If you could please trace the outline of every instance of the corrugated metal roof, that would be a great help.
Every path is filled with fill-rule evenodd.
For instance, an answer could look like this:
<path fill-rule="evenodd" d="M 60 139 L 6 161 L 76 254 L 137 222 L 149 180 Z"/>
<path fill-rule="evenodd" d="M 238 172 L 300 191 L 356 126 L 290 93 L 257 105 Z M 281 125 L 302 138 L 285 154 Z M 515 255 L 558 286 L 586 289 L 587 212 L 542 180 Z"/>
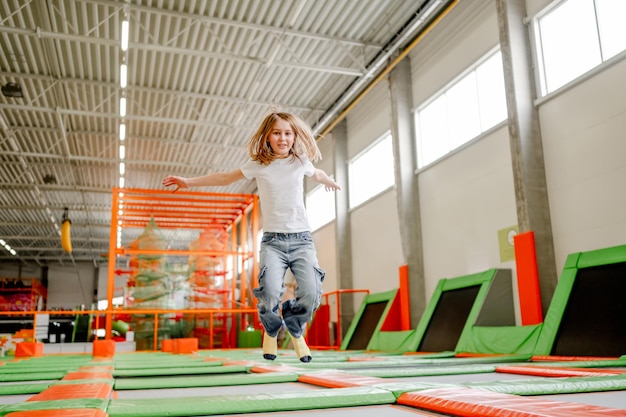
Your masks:
<path fill-rule="evenodd" d="M 376 73 L 371 70 L 381 56 L 403 46 L 392 44 L 412 23 L 438 11 L 446 1 L 364 0 L 215 0 L 211 1 L 143 0 L 121 1 L 99 0 L 7 0 L 0 3 L 0 84 L 18 83 L 24 98 L 0 97 L 0 238 L 16 251 L 16 257 L 0 247 L 0 260 L 42 264 L 53 262 L 87 261 L 100 262 L 108 249 L 112 205 L 111 190 L 119 184 L 119 163 L 125 162 L 125 187 L 143 189 L 161 189 L 161 178 L 168 173 L 192 176 L 239 167 L 248 157 L 243 147 L 258 122 L 273 106 L 296 113 L 321 132 L 323 118 L 360 79 L 369 82 Z M 65 206 L 72 221 L 72 255 L 63 252 L 58 231 Z M 219 190 L 228 193 L 252 193 L 251 183 L 243 181 Z M 129 49 L 121 51 L 121 28 L 124 18 L 130 23 Z M 125 156 L 120 155 L 119 123 L 126 127 Z M 128 65 L 128 86 L 120 87 L 120 64 Z M 127 101 L 127 116 L 120 117 L 120 100 L 124 96 Z M 124 245 L 136 236 L 125 234 Z M 417 33 L 419 24 L 409 29 Z"/>

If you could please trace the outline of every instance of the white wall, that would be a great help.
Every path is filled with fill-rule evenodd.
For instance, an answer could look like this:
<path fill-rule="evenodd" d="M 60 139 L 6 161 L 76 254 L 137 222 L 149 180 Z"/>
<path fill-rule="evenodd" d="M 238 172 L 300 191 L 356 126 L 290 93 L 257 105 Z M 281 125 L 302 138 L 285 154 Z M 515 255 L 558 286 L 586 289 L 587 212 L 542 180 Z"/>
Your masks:
<path fill-rule="evenodd" d="M 440 278 L 450 278 L 483 271 L 495 267 L 514 268 L 514 262 L 501 263 L 498 242 L 498 230 L 517 224 L 513 179 L 507 129 L 501 128 L 433 166 L 421 172 L 419 176 L 420 202 L 424 255 L 426 297 L 429 299 Z"/>
<path fill-rule="evenodd" d="M 405 263 L 400 240 L 400 228 L 397 209 L 395 190 L 392 189 L 379 195 L 351 212 L 352 265 L 353 273 L 353 289 L 369 289 L 372 294 L 398 288 L 399 277 L 398 268 Z M 361 305 L 355 305 L 356 310 Z"/>
<path fill-rule="evenodd" d="M 48 301 L 47 305 L 48 309 L 60 308 L 69 309 L 74 309 L 83 305 L 89 310 L 93 299 L 94 285 L 94 269 L 92 264 L 88 263 L 77 263 L 75 267 L 71 265 L 62 266 L 54 264 L 49 266 L 48 277 Z"/>
<path fill-rule="evenodd" d="M 626 127 L 626 61 L 622 61 L 542 104 L 539 111 L 544 150 L 557 269 L 561 270 L 568 253 L 626 244 Z"/>
<path fill-rule="evenodd" d="M 76 266 L 70 263 L 62 264 L 51 264 L 48 269 L 47 309 L 54 309 L 58 308 L 69 309 L 74 309 L 83 305 L 88 308 L 90 307 L 93 299 L 94 287 L 94 273 L 96 273 L 92 263 L 76 263 Z M 0 276 L 11 278 L 17 277 L 28 278 L 34 278 L 41 281 L 42 275 L 42 267 L 30 266 L 19 268 L 19 264 L 0 264 Z"/>

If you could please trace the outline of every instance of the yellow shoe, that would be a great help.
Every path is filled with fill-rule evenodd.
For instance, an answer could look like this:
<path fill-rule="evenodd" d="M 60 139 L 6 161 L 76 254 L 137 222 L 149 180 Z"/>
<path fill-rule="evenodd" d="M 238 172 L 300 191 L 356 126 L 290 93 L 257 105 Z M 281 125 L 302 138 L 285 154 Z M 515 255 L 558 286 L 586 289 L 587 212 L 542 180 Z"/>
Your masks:
<path fill-rule="evenodd" d="M 265 331 L 263 339 L 263 355 L 264 359 L 269 360 L 275 360 L 277 355 L 277 336 L 273 337 L 269 336 Z"/>
<path fill-rule="evenodd" d="M 297 355 L 301 362 L 310 362 L 312 359 L 310 350 L 306 343 L 304 337 L 296 338 L 292 336 L 293 345 Z"/>

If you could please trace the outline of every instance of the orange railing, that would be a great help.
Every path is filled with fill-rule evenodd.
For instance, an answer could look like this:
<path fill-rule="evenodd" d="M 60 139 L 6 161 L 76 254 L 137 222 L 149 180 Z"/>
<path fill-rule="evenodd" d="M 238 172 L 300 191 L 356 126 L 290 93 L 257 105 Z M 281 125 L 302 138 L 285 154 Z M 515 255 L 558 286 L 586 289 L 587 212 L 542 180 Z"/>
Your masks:
<path fill-rule="evenodd" d="M 234 272 L 229 288 L 212 288 L 212 290 L 222 290 L 229 298 L 217 309 L 166 310 L 160 309 L 125 309 L 124 314 L 162 314 L 169 313 L 196 315 L 209 314 L 209 332 L 212 341 L 212 319 L 218 315 L 229 318 L 231 314 L 256 314 L 255 299 L 249 299 L 249 285 L 255 286 L 258 273 L 258 264 L 256 259 L 258 226 L 258 196 L 251 194 L 231 194 L 182 191 L 129 189 L 114 188 L 112 194 L 112 214 L 110 234 L 107 294 L 108 306 L 113 306 L 115 275 L 119 273 L 116 264 L 117 257 L 142 257 L 169 256 L 208 257 L 219 259 L 222 266 Z M 183 230 L 196 229 L 200 233 L 207 230 L 215 230 L 227 234 L 229 238 L 223 250 L 197 250 L 185 249 L 167 250 L 118 246 L 118 235 L 126 228 L 144 228 L 152 219 L 162 229 L 178 229 Z M 105 326 L 106 338 L 112 338 L 113 315 L 120 313 L 109 307 L 105 315 Z M 248 324 L 241 319 L 240 330 Z M 237 308 L 228 308 L 228 306 L 244 306 Z"/>

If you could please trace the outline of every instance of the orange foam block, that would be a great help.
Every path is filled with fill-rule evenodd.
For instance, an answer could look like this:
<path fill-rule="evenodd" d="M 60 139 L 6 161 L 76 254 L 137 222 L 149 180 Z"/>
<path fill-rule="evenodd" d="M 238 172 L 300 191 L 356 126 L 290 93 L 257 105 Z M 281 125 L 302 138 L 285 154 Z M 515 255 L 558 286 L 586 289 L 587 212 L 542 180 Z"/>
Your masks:
<path fill-rule="evenodd" d="M 166 352 L 173 352 L 174 350 L 174 339 L 165 339 L 161 341 L 161 351 Z"/>
<path fill-rule="evenodd" d="M 85 384 L 63 384 L 53 385 L 40 393 L 28 399 L 27 401 L 47 401 L 72 399 L 95 398 L 101 398 L 105 399 L 109 397 L 112 391 L 112 384 L 100 383 L 87 383 Z"/>
<path fill-rule="evenodd" d="M 435 388 L 401 394 L 396 403 L 446 414 L 451 415 L 469 417 L 502 417 L 506 416 L 517 417 L 587 417 L 592 416 L 615 417 L 621 417 L 625 415 L 623 410 L 585 404 L 571 403 L 553 400 L 547 400 L 540 397 L 533 398 L 494 392 L 479 389 L 459 387 Z"/>
<path fill-rule="evenodd" d="M 20 342 L 16 344 L 15 357 L 38 357 L 43 355 L 43 343 L 39 342 Z"/>
<path fill-rule="evenodd" d="M 193 353 L 198 351 L 198 338 L 180 338 L 178 339 L 174 339 L 173 353 L 180 354 Z"/>
<path fill-rule="evenodd" d="M 115 356 L 115 341 L 111 340 L 95 340 L 93 343 L 93 356 L 96 357 L 107 357 L 107 358 Z"/>

